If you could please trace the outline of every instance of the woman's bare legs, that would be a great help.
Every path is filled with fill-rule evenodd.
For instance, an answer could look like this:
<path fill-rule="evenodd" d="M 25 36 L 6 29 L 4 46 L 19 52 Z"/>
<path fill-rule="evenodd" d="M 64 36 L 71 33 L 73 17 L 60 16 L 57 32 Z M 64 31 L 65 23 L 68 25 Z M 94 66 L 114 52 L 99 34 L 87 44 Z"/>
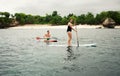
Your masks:
<path fill-rule="evenodd" d="M 71 32 L 67 32 L 68 34 L 68 46 L 71 46 L 72 34 Z"/>

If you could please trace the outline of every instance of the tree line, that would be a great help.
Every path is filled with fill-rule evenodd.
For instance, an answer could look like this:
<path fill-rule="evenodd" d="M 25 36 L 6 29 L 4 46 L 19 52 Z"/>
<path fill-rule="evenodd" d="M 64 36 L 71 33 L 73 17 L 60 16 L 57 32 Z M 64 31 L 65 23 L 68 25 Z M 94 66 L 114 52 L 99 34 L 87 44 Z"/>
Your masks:
<path fill-rule="evenodd" d="M 18 25 L 31 24 L 45 24 L 60 25 L 66 25 L 70 18 L 73 17 L 75 18 L 76 22 L 76 24 L 80 24 L 85 25 L 83 24 L 93 25 L 97 25 L 102 24 L 103 21 L 107 18 L 111 18 L 115 21 L 117 25 L 120 25 L 120 11 L 104 11 L 100 13 L 95 15 L 90 12 L 86 13 L 88 14 L 84 14 L 78 15 L 78 16 L 72 13 L 68 14 L 68 15 L 63 17 L 59 15 L 57 11 L 53 11 L 52 14 L 46 14 L 46 16 L 34 15 L 22 13 L 15 13 L 14 15 L 9 13 L 10 12 L 0 12 L 0 28 L 3 28 L 12 26 L 12 24 L 16 21 L 20 24 Z"/>

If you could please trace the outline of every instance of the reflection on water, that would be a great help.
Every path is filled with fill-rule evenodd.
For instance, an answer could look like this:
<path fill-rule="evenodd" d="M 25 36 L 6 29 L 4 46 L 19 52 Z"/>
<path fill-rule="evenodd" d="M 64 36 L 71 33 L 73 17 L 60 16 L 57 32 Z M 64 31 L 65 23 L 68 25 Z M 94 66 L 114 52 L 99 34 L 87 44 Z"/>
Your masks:
<path fill-rule="evenodd" d="M 67 50 L 67 56 L 66 60 L 71 60 L 76 58 L 73 51 L 72 46 L 68 46 L 66 52 Z"/>
<path fill-rule="evenodd" d="M 46 45 L 50 45 L 50 42 L 46 42 L 45 41 Z"/>

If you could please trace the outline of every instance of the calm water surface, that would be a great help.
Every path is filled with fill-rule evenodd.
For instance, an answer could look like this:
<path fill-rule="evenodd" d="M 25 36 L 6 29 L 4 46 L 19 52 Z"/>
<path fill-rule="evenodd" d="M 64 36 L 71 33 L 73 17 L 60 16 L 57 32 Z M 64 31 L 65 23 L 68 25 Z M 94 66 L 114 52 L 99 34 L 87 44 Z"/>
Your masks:
<path fill-rule="evenodd" d="M 35 39 L 38 36 L 43 37 L 43 36 L 47 29 L 0 29 L 0 76 L 120 76 L 120 29 L 78 29 L 79 39 L 80 44 L 87 44 L 96 43 L 96 47 L 87 47 L 83 46 L 76 48 L 78 47 L 68 47 L 70 48 L 64 47 L 51 47 L 49 46 L 41 40 L 39 41 Z M 58 42 L 56 43 L 50 43 L 49 45 L 53 44 L 58 45 L 66 44 L 67 42 L 67 38 L 66 29 L 50 29 L 52 36 L 58 38 Z M 73 35 L 73 39 L 72 44 L 77 44 L 76 41 L 76 36 L 74 32 Z"/>

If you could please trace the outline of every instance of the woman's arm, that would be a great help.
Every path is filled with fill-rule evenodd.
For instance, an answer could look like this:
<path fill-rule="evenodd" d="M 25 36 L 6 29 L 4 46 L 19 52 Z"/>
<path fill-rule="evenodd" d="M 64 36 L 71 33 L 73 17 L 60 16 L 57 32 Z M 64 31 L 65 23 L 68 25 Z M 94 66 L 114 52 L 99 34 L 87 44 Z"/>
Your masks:
<path fill-rule="evenodd" d="M 72 29 L 73 30 L 76 32 L 77 32 L 77 30 L 73 28 L 73 24 L 69 22 L 68 24 Z"/>

